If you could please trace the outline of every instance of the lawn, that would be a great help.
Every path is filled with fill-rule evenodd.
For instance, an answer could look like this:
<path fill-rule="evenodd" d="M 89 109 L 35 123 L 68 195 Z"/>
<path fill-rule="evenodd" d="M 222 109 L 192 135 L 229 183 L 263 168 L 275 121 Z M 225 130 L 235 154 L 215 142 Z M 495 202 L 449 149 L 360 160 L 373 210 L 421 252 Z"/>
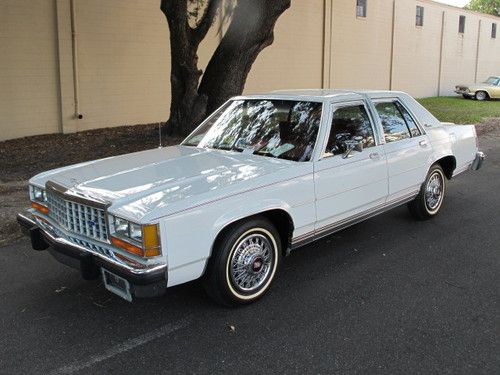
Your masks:
<path fill-rule="evenodd" d="M 487 118 L 500 118 L 500 100 L 480 102 L 476 100 L 466 99 L 457 96 L 455 97 L 431 97 L 417 100 L 442 122 L 451 122 L 459 124 L 476 124 Z"/>

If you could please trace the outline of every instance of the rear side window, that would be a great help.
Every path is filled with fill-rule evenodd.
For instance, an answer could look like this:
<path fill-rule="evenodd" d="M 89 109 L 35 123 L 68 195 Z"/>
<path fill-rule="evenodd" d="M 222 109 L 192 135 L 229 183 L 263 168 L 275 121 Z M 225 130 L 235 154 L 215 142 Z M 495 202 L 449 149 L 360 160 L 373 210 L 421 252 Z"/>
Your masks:
<path fill-rule="evenodd" d="M 371 121 L 363 104 L 355 105 L 343 107 L 336 109 L 333 115 L 332 123 L 329 137 L 326 149 L 325 156 L 339 155 L 345 153 L 345 141 L 354 140 L 355 137 L 362 137 L 363 147 L 366 148 L 373 147 L 375 143 L 373 130 Z"/>
<path fill-rule="evenodd" d="M 421 132 L 409 112 L 405 109 L 401 103 L 397 102 L 395 102 L 395 104 L 403 116 L 404 119 L 409 129 L 412 136 L 413 137 L 421 135 Z"/>
<path fill-rule="evenodd" d="M 388 143 L 405 139 L 410 138 L 411 134 L 404 117 L 400 110 L 398 108 L 395 102 L 383 102 L 376 104 L 376 109 L 380 117 L 385 137 L 385 141 Z"/>

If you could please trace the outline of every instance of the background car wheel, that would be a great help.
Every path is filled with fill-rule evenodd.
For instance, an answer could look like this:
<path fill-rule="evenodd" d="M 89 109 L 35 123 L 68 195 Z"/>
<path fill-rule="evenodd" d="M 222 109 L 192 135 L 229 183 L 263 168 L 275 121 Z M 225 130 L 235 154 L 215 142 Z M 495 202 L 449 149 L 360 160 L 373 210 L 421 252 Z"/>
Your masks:
<path fill-rule="evenodd" d="M 484 91 L 477 91 L 475 95 L 476 100 L 480 101 L 484 101 L 484 100 L 488 99 L 488 94 Z"/>
<path fill-rule="evenodd" d="M 213 252 L 203 279 L 203 284 L 210 297 L 220 304 L 227 306 L 232 306 L 252 303 L 264 295 L 271 285 L 281 261 L 281 244 L 279 235 L 273 224 L 268 219 L 257 217 L 232 226 L 224 232 L 214 245 Z"/>
<path fill-rule="evenodd" d="M 419 193 L 415 199 L 407 204 L 412 215 L 419 220 L 427 220 L 437 215 L 442 205 L 444 198 L 446 187 L 446 178 L 442 168 L 439 165 L 435 164 L 430 169 L 425 181 L 422 185 Z"/>
<path fill-rule="evenodd" d="M 469 96 L 465 94 L 462 94 L 463 98 L 465 99 L 469 99 Z"/>

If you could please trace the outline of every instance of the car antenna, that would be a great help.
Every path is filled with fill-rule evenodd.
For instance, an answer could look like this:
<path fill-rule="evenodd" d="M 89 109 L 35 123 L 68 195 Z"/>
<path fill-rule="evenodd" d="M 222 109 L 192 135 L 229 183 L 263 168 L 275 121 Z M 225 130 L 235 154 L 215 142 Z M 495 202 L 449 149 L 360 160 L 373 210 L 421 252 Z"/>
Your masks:
<path fill-rule="evenodd" d="M 161 148 L 163 147 L 162 145 L 162 141 L 161 126 L 161 122 L 158 122 L 158 126 L 159 138 L 159 147 L 157 148 Z"/>

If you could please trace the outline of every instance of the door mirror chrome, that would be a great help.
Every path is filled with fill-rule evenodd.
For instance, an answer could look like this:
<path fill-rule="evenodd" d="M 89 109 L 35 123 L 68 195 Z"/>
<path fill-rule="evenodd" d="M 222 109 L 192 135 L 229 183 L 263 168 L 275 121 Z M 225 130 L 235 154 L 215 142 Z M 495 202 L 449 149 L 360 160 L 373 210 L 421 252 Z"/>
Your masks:
<path fill-rule="evenodd" d="M 356 136 L 352 138 L 352 139 L 344 141 L 345 150 L 346 150 L 342 156 L 343 158 L 347 158 L 351 156 L 352 156 L 352 151 L 362 152 L 363 150 L 363 137 L 359 136 Z"/>

